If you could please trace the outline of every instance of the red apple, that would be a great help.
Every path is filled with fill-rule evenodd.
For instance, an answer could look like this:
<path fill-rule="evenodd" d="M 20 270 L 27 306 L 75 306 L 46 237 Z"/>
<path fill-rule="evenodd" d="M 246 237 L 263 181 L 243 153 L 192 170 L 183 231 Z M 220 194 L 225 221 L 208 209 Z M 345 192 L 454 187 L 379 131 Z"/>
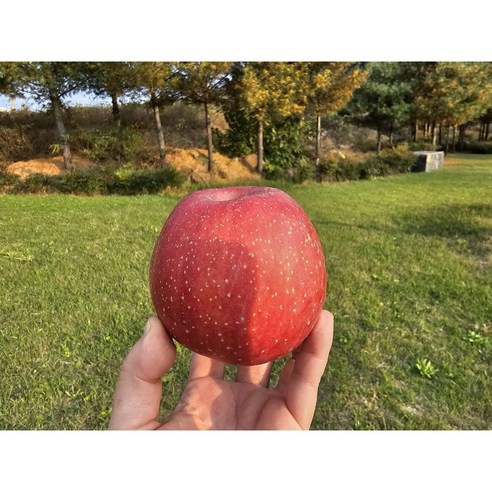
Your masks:
<path fill-rule="evenodd" d="M 326 274 L 323 250 L 314 226 L 298 203 L 285 192 L 273 188 L 244 186 L 196 191 L 181 200 L 167 219 L 155 245 L 150 268 L 150 291 L 156 314 L 173 338 L 193 351 L 211 358 L 238 365 L 256 365 L 282 357 L 300 345 L 310 332 L 317 321 L 324 302 L 326 290 Z"/>

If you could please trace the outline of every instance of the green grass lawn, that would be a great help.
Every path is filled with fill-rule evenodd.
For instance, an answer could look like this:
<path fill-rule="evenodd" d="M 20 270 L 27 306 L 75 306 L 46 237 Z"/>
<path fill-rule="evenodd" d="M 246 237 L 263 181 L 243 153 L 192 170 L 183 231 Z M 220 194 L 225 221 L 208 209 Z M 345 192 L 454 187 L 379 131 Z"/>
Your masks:
<path fill-rule="evenodd" d="M 308 184 L 284 187 L 306 210 L 318 230 L 325 251 L 329 283 L 325 306 L 336 315 L 335 338 L 328 369 L 323 377 L 313 429 L 492 429 L 492 277 L 491 273 L 492 189 L 492 157 L 464 155 L 447 158 L 443 171 L 337 184 Z M 154 242 L 167 215 L 179 199 L 175 196 L 102 197 L 0 195 L 0 429 L 105 429 L 109 420 L 112 395 L 122 359 L 139 336 L 152 309 L 148 288 L 148 268 Z M 177 364 L 165 378 L 163 415 L 175 406 L 186 379 L 190 352 L 180 347 Z M 274 377 L 282 366 L 275 364 Z"/>

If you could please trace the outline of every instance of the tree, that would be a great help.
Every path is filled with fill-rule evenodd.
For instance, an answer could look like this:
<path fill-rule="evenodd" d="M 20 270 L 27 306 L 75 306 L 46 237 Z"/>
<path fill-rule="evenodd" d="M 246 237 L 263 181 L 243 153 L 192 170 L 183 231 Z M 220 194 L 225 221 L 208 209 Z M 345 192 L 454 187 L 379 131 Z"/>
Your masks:
<path fill-rule="evenodd" d="M 205 116 L 205 124 L 207 140 L 208 164 L 208 170 L 210 173 L 213 168 L 213 144 L 212 129 L 210 113 L 210 104 L 220 104 L 224 94 L 224 87 L 230 76 L 230 71 L 232 67 L 232 63 L 228 62 L 186 62 L 178 64 L 178 70 L 177 85 L 181 97 L 186 101 L 199 104 L 203 104 Z"/>
<path fill-rule="evenodd" d="M 160 106 L 175 101 L 177 96 L 172 86 L 171 81 L 176 73 L 176 68 L 175 64 L 167 62 L 132 62 L 129 68 L 131 73 L 129 87 L 138 92 L 143 92 L 144 96 L 149 98 L 149 103 L 153 113 L 158 144 L 159 148 L 160 164 L 161 167 L 166 167 L 166 156 L 165 143 L 160 114 Z"/>
<path fill-rule="evenodd" d="M 122 97 L 131 85 L 131 68 L 129 63 L 125 62 L 96 62 L 88 64 L 88 68 L 87 89 L 99 96 L 110 96 L 112 103 L 112 112 L 113 120 L 117 130 L 119 143 L 118 158 L 120 162 L 124 160 L 124 153 L 123 132 L 118 98 Z"/>
<path fill-rule="evenodd" d="M 377 132 L 377 151 L 380 152 L 382 143 L 382 136 L 384 132 L 388 132 L 391 143 L 394 130 L 409 122 L 411 106 L 412 86 L 402 69 L 402 64 L 395 62 L 373 62 L 368 64 L 367 77 L 359 89 L 354 92 L 353 98 L 346 111 L 354 121 L 373 127 Z"/>
<path fill-rule="evenodd" d="M 492 108 L 488 108 L 481 116 L 480 119 L 480 123 L 479 140 L 482 141 L 487 141 L 489 137 L 490 128 L 490 124 L 492 120 Z"/>
<path fill-rule="evenodd" d="M 74 92 L 82 90 L 87 72 L 87 67 L 85 63 L 71 62 L 29 62 L 18 65 L 19 83 L 21 93 L 27 93 L 40 103 L 49 105 L 53 111 L 64 161 L 64 165 L 67 170 L 73 170 L 68 134 L 63 119 L 63 99 Z"/>
<path fill-rule="evenodd" d="M 356 63 L 326 62 L 314 62 L 308 64 L 306 73 L 308 78 L 306 82 L 306 89 L 308 93 L 308 107 L 316 118 L 316 128 L 315 167 L 318 173 L 320 160 L 321 140 L 321 117 L 335 112 L 346 106 L 352 96 L 355 89 L 359 88 L 368 73 L 364 70 L 361 70 Z"/>
<path fill-rule="evenodd" d="M 21 64 L 17 62 L 0 62 L 0 94 L 4 94 L 10 98 L 11 105 L 11 109 L 15 109 L 15 97 L 21 96 L 21 90 L 20 92 L 22 73 Z"/>
<path fill-rule="evenodd" d="M 303 63 L 273 62 L 252 62 L 245 65 L 241 82 L 242 88 L 242 98 L 245 104 L 257 120 L 257 166 L 256 170 L 259 174 L 263 174 L 264 156 L 263 138 L 264 134 L 264 126 L 271 124 L 280 119 L 302 114 L 307 104 L 307 96 L 303 82 L 306 78 L 307 65 Z"/>
<path fill-rule="evenodd" d="M 449 149 L 449 137 L 450 129 L 453 130 L 452 146 L 454 151 L 456 130 L 459 129 L 458 145 L 462 146 L 464 139 L 464 134 L 467 124 L 483 115 L 492 104 L 492 64 L 479 62 L 438 62 L 425 65 L 418 88 L 419 89 L 415 98 L 416 112 L 420 119 L 431 122 L 431 135 L 432 143 L 436 143 L 437 136 L 436 132 L 437 124 L 446 127 L 446 137 L 445 148 Z"/>

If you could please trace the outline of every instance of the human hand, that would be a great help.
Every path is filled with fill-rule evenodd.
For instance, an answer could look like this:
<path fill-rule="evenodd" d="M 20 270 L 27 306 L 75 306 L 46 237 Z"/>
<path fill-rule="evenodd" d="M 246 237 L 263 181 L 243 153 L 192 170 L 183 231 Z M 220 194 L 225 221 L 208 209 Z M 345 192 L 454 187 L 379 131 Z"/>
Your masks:
<path fill-rule="evenodd" d="M 159 409 L 162 392 L 161 378 L 172 366 L 176 357 L 176 349 L 171 338 L 157 317 L 153 316 L 149 319 L 143 335 L 130 351 L 123 363 L 113 400 L 112 414 L 109 425 L 109 429 L 184 429 L 195 430 L 202 429 L 247 430 L 260 429 L 265 430 L 310 429 L 316 405 L 318 386 L 326 366 L 333 338 L 333 314 L 323 310 L 317 323 L 310 334 L 283 368 L 277 385 L 269 390 L 269 384 L 272 362 L 256 366 L 238 366 L 235 382 L 222 379 L 226 364 L 192 352 L 191 364 L 188 381 L 182 396 L 173 413 L 163 423 L 158 420 Z"/>

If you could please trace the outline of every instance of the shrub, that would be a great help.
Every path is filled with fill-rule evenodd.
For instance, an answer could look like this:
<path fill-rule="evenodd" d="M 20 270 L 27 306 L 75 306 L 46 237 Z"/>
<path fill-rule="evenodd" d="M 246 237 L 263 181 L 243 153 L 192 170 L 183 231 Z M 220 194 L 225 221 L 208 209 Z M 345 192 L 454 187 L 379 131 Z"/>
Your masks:
<path fill-rule="evenodd" d="M 145 133 L 132 127 L 133 128 L 125 128 L 120 131 L 116 128 L 112 128 L 108 130 L 81 130 L 74 132 L 71 138 L 71 145 L 73 151 L 81 153 L 93 162 L 99 163 L 107 161 L 116 161 L 119 157 L 121 143 L 123 147 L 123 157 L 125 161 L 139 163 L 152 161 L 154 145 L 150 145 L 146 137 Z"/>
<path fill-rule="evenodd" d="M 26 131 L 28 130 L 28 125 L 16 125 L 12 127 L 4 127 L 0 126 L 0 159 L 8 161 L 13 160 L 11 161 L 26 159 L 32 154 L 32 147 L 26 135 Z"/>
<path fill-rule="evenodd" d="M 128 170 L 125 172 L 116 172 L 106 185 L 106 193 L 111 194 L 118 194 L 129 195 L 149 193 L 157 193 L 165 188 L 169 186 L 176 187 L 182 185 L 185 179 L 184 176 L 172 167 L 168 167 L 154 171 L 136 170 Z"/>
<path fill-rule="evenodd" d="M 19 182 L 20 178 L 16 175 L 11 173 L 8 173 L 1 169 L 0 170 L 0 192 L 2 192 L 6 191 L 12 186 Z"/>
<path fill-rule="evenodd" d="M 328 161 L 322 161 L 320 164 L 320 175 L 322 180 L 331 181 L 339 181 L 356 180 L 360 178 L 361 163 L 357 160 L 348 158 L 344 158 L 339 155 Z"/>
<path fill-rule="evenodd" d="M 416 159 L 414 155 L 408 151 L 408 147 L 404 145 L 395 148 L 382 151 L 379 155 L 371 154 L 363 160 L 344 158 L 339 154 L 330 160 L 322 161 L 320 165 L 320 173 L 322 180 L 331 181 L 339 181 L 363 179 L 367 179 L 401 173 L 409 172 L 416 163 Z"/>
<path fill-rule="evenodd" d="M 291 178 L 294 183 L 302 183 L 313 178 L 314 176 L 313 168 L 305 162 L 301 162 L 299 166 L 295 168 Z"/>
<path fill-rule="evenodd" d="M 492 154 L 492 141 L 472 141 L 464 144 L 464 151 L 476 154 Z"/>
<path fill-rule="evenodd" d="M 152 171 L 128 169 L 124 172 L 111 170 L 112 169 L 80 170 L 69 174 L 49 176 L 38 174 L 29 175 L 24 181 L 19 180 L 13 183 L 10 192 L 15 193 L 59 193 L 83 195 L 106 194 L 118 194 L 129 195 L 158 193 L 167 187 L 177 187 L 183 184 L 185 178 L 181 173 L 173 168 L 168 168 Z"/>
<path fill-rule="evenodd" d="M 408 145 L 408 149 L 412 151 L 431 151 L 442 150 L 440 146 L 420 139 L 414 142 L 410 142 Z"/>
<path fill-rule="evenodd" d="M 408 172 L 412 169 L 416 162 L 416 156 L 409 150 L 408 145 L 401 145 L 394 148 L 383 150 L 378 156 L 380 160 L 388 166 L 388 171 L 395 173 L 403 173 Z"/>

